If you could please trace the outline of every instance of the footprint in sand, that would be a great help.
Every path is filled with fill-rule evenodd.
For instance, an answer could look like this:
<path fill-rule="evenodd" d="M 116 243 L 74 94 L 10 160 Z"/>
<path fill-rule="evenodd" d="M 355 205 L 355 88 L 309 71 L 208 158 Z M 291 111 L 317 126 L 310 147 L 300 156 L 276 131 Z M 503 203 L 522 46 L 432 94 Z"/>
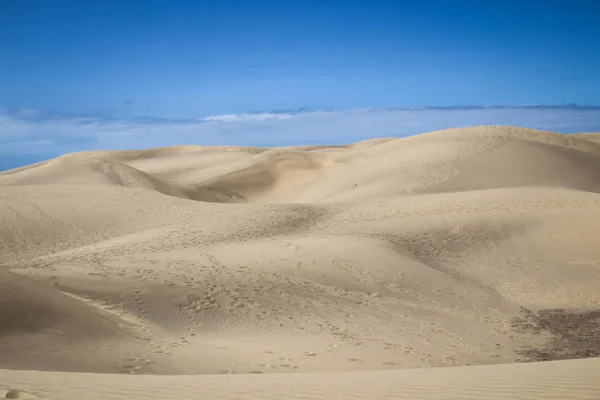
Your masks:
<path fill-rule="evenodd" d="M 285 368 L 289 368 L 296 369 L 298 368 L 298 366 L 293 364 L 279 364 L 279 367 Z"/>
<path fill-rule="evenodd" d="M 131 374 L 135 373 L 142 368 L 140 366 L 135 364 L 136 363 L 127 363 L 125 364 L 121 364 L 120 366 L 122 374 L 123 373 L 131 373 Z"/>

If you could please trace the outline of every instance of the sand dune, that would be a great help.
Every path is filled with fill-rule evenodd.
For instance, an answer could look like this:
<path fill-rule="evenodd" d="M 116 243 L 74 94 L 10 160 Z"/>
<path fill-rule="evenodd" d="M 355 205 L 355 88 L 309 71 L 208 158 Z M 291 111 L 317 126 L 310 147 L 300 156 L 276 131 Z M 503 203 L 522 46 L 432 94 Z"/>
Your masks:
<path fill-rule="evenodd" d="M 110 372 L 114 371 L 114 365 L 120 361 L 114 350 L 118 348 L 129 352 L 133 347 L 142 348 L 145 343 L 140 339 L 135 343 L 136 336 L 134 326 L 104 310 L 62 293 L 48 284 L 37 282 L 27 277 L 0 270 L 0 338 L 0 350 L 5 368 L 24 369 L 67 370 L 74 371 L 87 370 Z M 87 355 L 81 358 L 82 353 Z"/>
<path fill-rule="evenodd" d="M 576 134 L 572 135 L 588 141 L 599 142 L 600 140 L 600 132 L 585 132 Z"/>
<path fill-rule="evenodd" d="M 86 157 L 78 154 L 78 157 L 65 157 L 49 161 L 41 165 L 10 174 L 4 177 L 0 177 L 0 184 L 8 186 L 41 185 L 103 185 L 142 188 L 156 191 L 163 194 L 193 200 L 213 202 L 240 202 L 245 199 L 234 193 L 203 186 L 180 185 L 166 181 L 128 165 L 95 157 Z"/>
<path fill-rule="evenodd" d="M 427 192 L 480 190 L 509 187 L 559 187 L 594 192 L 600 192 L 600 155 L 570 147 L 528 140 L 514 140 L 482 157 L 477 158 L 465 164 L 457 174 L 447 180 L 426 189 Z"/>
<path fill-rule="evenodd" d="M 538 130 L 498 126 L 443 130 L 401 139 L 376 139 L 343 146 L 296 146 L 277 149 L 185 146 L 135 151 L 82 152 L 0 173 L 0 369 L 0 397 L 64 399 L 75 398 L 278 398 L 375 398 L 552 398 L 595 399 L 600 397 L 600 284 L 600 251 L 596 220 L 600 220 L 600 145 L 595 134 L 562 135 Z"/>

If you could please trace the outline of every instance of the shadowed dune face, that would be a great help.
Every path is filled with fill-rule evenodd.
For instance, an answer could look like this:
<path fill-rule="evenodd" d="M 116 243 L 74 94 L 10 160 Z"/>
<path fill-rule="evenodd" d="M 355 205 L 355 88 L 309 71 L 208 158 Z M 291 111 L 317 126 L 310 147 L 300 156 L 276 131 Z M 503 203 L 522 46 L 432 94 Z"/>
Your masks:
<path fill-rule="evenodd" d="M 274 149 L 188 146 L 127 152 L 91 152 L 66 155 L 46 162 L 0 173 L 0 368 L 150 374 L 252 374 L 372 370 L 513 363 L 520 361 L 569 358 L 596 354 L 581 341 L 593 325 L 569 330 L 574 320 L 558 316 L 549 324 L 549 310 L 596 315 L 600 302 L 600 249 L 597 245 L 598 227 L 589 221 L 600 220 L 600 147 L 592 134 L 568 135 L 511 127 L 477 127 L 434 132 L 402 139 L 378 139 L 341 146 L 300 146 Z M 517 322 L 532 316 L 544 329 Z M 570 351 L 547 350 L 559 348 L 569 335 Z"/>
<path fill-rule="evenodd" d="M 127 353 L 144 348 L 144 341 L 137 339 L 135 326 L 113 314 L 80 299 L 64 294 L 49 284 L 0 269 L 0 360 L 4 368 L 77 371 L 82 372 L 122 372 L 122 357 L 117 353 L 120 349 Z"/>
<path fill-rule="evenodd" d="M 111 336 L 116 334 L 119 330 L 119 324 L 107 316 L 81 302 L 61 293 L 46 284 L 34 281 L 29 278 L 14 274 L 7 271 L 0 271 L 0 318 L 2 322 L 0 329 L 2 336 L 47 333 L 52 334 L 56 327 L 61 327 L 56 332 L 66 341 Z"/>

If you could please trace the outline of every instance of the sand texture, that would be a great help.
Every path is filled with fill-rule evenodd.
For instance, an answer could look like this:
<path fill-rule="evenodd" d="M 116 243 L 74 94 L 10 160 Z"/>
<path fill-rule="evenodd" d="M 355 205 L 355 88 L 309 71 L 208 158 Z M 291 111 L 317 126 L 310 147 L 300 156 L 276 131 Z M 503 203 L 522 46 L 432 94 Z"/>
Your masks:
<path fill-rule="evenodd" d="M 183 146 L 135 151 L 81 152 L 0 173 L 0 398 L 34 399 L 426 399 L 600 399 L 600 133 L 567 135 L 513 127 L 490 126 L 444 130 L 400 139 L 384 138 L 346 145 L 273 148 Z"/>

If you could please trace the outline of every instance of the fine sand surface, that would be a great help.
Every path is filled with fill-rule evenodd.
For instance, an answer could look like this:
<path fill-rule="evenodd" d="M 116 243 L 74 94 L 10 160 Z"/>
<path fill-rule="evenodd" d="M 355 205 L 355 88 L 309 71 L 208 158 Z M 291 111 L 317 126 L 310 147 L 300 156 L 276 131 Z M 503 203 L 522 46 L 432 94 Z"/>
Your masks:
<path fill-rule="evenodd" d="M 0 173 L 0 398 L 37 399 L 454 399 L 600 399 L 600 133 L 567 135 L 528 129 L 496 126 L 444 130 L 400 139 L 376 139 L 343 146 L 313 146 L 273 148 L 183 146 L 135 151 L 103 151 L 68 154 L 48 161 Z"/>

